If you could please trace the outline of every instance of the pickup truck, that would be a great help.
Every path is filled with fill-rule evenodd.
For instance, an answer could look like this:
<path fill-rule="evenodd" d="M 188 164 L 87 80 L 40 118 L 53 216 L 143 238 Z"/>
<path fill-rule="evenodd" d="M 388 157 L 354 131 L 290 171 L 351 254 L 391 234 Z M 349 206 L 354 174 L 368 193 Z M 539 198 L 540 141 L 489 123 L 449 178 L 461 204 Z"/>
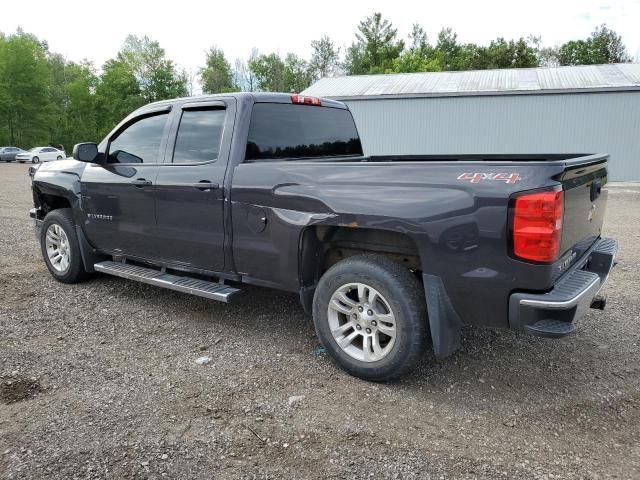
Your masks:
<path fill-rule="evenodd" d="M 601 236 L 606 200 L 607 154 L 365 156 L 351 112 L 341 102 L 299 95 L 268 93 L 236 93 L 161 101 L 141 108 L 124 119 L 101 143 L 76 144 L 71 159 L 40 165 L 31 178 L 34 207 L 31 211 L 45 263 L 56 281 L 76 283 L 95 271 L 225 302 L 237 299 L 244 283 L 298 293 L 304 311 L 312 316 L 319 341 L 338 364 L 353 375 L 376 382 L 396 378 L 409 370 L 429 345 L 437 357 L 447 356 L 459 348 L 463 324 L 505 329 L 545 337 L 562 337 L 576 331 L 576 320 L 590 307 L 604 309 L 605 301 L 598 293 L 614 264 L 617 242 Z"/>

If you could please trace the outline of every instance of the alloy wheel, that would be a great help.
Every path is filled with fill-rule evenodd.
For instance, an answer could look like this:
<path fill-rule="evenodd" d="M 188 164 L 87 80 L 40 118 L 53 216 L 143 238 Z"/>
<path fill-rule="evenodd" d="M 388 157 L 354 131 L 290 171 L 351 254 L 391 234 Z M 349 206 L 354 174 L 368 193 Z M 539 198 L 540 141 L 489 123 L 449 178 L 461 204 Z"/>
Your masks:
<path fill-rule="evenodd" d="M 333 294 L 329 302 L 328 311 L 328 322 L 333 337 L 340 348 L 348 355 L 357 360 L 365 362 L 373 362 L 381 360 L 389 354 L 393 348 L 396 337 L 396 320 L 388 302 L 381 293 L 369 285 L 362 283 L 349 283 L 338 288 Z"/>

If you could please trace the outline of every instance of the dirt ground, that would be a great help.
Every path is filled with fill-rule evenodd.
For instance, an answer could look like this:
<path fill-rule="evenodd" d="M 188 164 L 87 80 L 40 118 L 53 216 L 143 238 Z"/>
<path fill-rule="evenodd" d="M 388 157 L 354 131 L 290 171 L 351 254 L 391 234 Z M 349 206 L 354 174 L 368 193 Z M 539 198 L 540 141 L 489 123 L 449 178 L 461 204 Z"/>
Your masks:
<path fill-rule="evenodd" d="M 28 215 L 30 196 L 27 165 L 0 163 L 0 478 L 48 479 L 87 478 L 403 478 L 439 479 L 478 478 L 559 479 L 640 478 L 640 186 L 611 186 L 605 234 L 620 239 L 619 263 L 604 290 L 609 302 L 605 312 L 591 311 L 580 323 L 578 334 L 562 340 L 546 340 L 500 331 L 465 328 L 462 351 L 440 362 L 427 353 L 415 373 L 394 384 L 372 384 L 347 376 L 324 355 L 316 355 L 313 326 L 298 304 L 297 296 L 250 287 L 243 303 L 231 306 L 102 275 L 72 287 L 55 282 L 44 266 Z M 194 363 L 203 354 L 212 359 L 207 365 Z"/>

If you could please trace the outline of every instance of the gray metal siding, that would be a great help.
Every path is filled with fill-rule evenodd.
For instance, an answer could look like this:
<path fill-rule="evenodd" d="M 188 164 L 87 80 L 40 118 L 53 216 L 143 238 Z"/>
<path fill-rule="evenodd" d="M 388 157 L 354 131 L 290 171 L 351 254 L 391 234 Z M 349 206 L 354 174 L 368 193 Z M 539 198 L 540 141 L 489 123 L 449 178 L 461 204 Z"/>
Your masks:
<path fill-rule="evenodd" d="M 574 94 L 493 96 L 391 99 L 345 100 L 354 115 L 366 154 L 446 154 L 469 153 L 610 153 L 610 180 L 640 180 L 640 92 Z"/>
<path fill-rule="evenodd" d="M 352 99 L 371 96 L 388 96 L 405 97 L 498 94 L 544 94 L 561 91 L 634 90 L 640 89 L 640 64 L 617 64 L 532 68 L 445 72 L 432 72 L 326 77 L 321 79 L 302 92 L 306 95 Z"/>

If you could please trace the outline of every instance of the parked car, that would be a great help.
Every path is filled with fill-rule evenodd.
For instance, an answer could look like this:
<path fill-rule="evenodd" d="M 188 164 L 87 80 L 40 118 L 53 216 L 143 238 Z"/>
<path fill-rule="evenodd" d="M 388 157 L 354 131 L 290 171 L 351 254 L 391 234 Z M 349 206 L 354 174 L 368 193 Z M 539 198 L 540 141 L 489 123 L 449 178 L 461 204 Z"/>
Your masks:
<path fill-rule="evenodd" d="M 305 312 L 311 313 L 319 340 L 336 362 L 354 376 L 379 381 L 395 378 L 411 368 L 430 341 L 437 357 L 449 355 L 460 346 L 462 325 L 470 324 L 556 338 L 576 332 L 575 321 L 590 307 L 603 309 L 605 301 L 597 295 L 613 267 L 617 241 L 601 237 L 606 202 L 607 154 L 364 156 L 354 120 L 344 103 L 300 95 L 235 93 L 152 103 L 132 113 L 101 142 L 75 145 L 73 159 L 40 165 L 32 179 L 35 224 L 44 260 L 52 276 L 60 282 L 73 283 L 96 271 L 225 302 L 238 298 L 245 283 L 298 293 Z"/>
<path fill-rule="evenodd" d="M 0 147 L 0 161 L 11 162 L 16 159 L 16 155 L 22 153 L 27 153 L 23 149 L 16 147 Z"/>
<path fill-rule="evenodd" d="M 62 150 L 52 147 L 46 146 L 48 147 L 35 147 L 27 152 L 16 154 L 16 160 L 21 163 L 29 162 L 34 163 L 47 162 L 57 160 L 61 160 L 66 158 L 66 153 Z"/>

